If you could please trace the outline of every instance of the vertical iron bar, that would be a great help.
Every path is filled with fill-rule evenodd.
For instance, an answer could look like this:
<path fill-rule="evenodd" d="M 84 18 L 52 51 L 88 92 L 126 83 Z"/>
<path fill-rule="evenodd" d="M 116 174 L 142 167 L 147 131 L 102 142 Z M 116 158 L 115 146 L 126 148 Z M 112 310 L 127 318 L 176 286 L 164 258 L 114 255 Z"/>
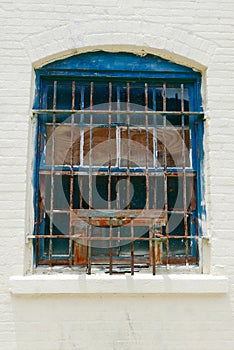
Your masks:
<path fill-rule="evenodd" d="M 130 108 L 130 83 L 127 83 L 127 139 L 128 137 L 127 142 L 127 209 L 130 209 L 130 159 L 131 141 L 131 137 L 130 122 L 130 118 L 129 114 Z"/>
<path fill-rule="evenodd" d="M 166 95 L 166 83 L 163 83 L 163 111 L 165 112 L 167 110 Z"/>
<path fill-rule="evenodd" d="M 121 145 L 120 128 L 119 129 L 120 121 L 120 115 L 118 112 L 117 117 L 117 124 L 118 126 L 116 128 L 116 154 L 117 152 L 116 166 L 119 167 L 121 166 Z M 120 86 L 117 86 L 117 111 L 120 111 Z"/>
<path fill-rule="evenodd" d="M 69 216 L 70 214 L 69 223 L 69 237 L 70 235 L 69 242 L 69 265 L 71 268 L 72 264 L 72 231 L 73 229 L 71 221 L 71 216 L 73 208 L 73 200 L 74 180 L 74 171 L 73 167 L 74 161 L 74 113 L 72 113 L 71 118 L 71 138 L 70 151 L 71 149 L 70 155 L 71 153 L 70 160 L 70 199 L 69 197 L 70 202 L 69 205 L 70 211 Z M 75 90 L 76 86 L 75 85 L 75 81 L 73 81 L 72 84 L 72 112 L 75 108 Z"/>
<path fill-rule="evenodd" d="M 167 269 L 169 266 L 169 236 L 168 217 L 168 204 L 167 185 L 167 154 L 166 141 L 166 137 L 165 132 L 166 134 L 167 119 L 166 115 L 163 115 L 163 144 L 164 142 L 163 148 L 164 168 L 164 206 L 166 221 L 166 235 L 167 239 L 166 244 L 166 259 Z M 167 108 L 166 103 L 166 94 L 167 96 L 166 87 L 166 83 L 163 83 L 163 110 L 165 113 Z"/>
<path fill-rule="evenodd" d="M 116 127 L 116 166 L 119 167 L 120 167 L 121 163 L 121 141 L 120 128 L 118 127 Z M 119 183 L 120 177 L 116 177 L 117 181 L 116 188 L 116 205 L 117 209 L 120 209 L 120 187 Z M 117 111 L 120 111 L 120 86 L 117 86 Z M 121 247 L 120 245 L 121 241 L 119 239 L 118 241 L 118 245 L 119 243 L 118 250 L 118 255 L 119 255 L 121 251 Z M 117 114 L 117 125 L 121 124 L 120 123 L 120 114 Z M 118 227 L 118 238 L 120 238 L 121 234 L 121 227 Z"/>
<path fill-rule="evenodd" d="M 92 266 L 91 257 L 91 245 L 92 241 L 91 239 L 92 233 L 91 218 L 89 218 L 88 225 L 88 240 L 86 244 L 88 244 L 88 270 L 87 272 L 90 276 L 91 274 L 91 264 Z"/>
<path fill-rule="evenodd" d="M 183 201 L 184 221 L 184 228 L 185 240 L 186 260 L 186 267 L 188 264 L 188 238 L 186 238 L 188 235 L 188 231 L 187 212 L 187 203 L 186 196 L 187 198 L 186 189 L 186 159 L 185 140 L 185 119 L 184 115 L 182 115 L 181 119 L 182 133 L 182 150 L 183 170 Z M 184 86 L 182 83 L 180 88 L 181 94 L 181 112 L 183 113 L 184 111 Z"/>
<path fill-rule="evenodd" d="M 110 225 L 110 234 L 109 239 L 110 237 L 109 242 L 109 274 L 112 275 L 113 269 L 113 257 L 112 242 L 113 228 L 111 223 Z"/>
<path fill-rule="evenodd" d="M 109 105 L 108 110 L 109 108 L 108 123 L 108 153 L 109 151 L 108 160 L 108 209 L 112 208 L 111 207 L 111 112 L 110 114 L 112 107 L 111 109 L 112 97 L 112 84 L 113 83 L 109 82 Z M 109 250 L 109 274 L 112 275 L 113 265 L 113 259 L 112 240 L 112 233 L 113 235 L 112 228 L 112 224 L 110 225 Z"/>
<path fill-rule="evenodd" d="M 93 117 L 92 113 L 93 107 L 93 82 L 91 82 L 90 85 L 90 127 L 89 131 L 90 131 L 89 137 L 90 135 L 89 152 L 89 201 L 88 206 L 90 210 L 92 207 L 92 160 L 92 135 Z M 88 274 L 91 274 L 91 247 L 92 241 L 93 240 L 89 239 L 88 244 Z M 91 238 L 93 229 L 91 225 L 91 219 L 89 219 L 89 238 Z"/>
<path fill-rule="evenodd" d="M 92 207 L 92 135 L 93 117 L 92 113 L 93 107 L 93 82 L 91 82 L 90 85 L 90 132 L 89 154 L 89 209 L 93 208 Z"/>
<path fill-rule="evenodd" d="M 51 183 L 50 202 L 50 236 L 54 235 L 53 234 L 53 220 L 54 200 L 54 177 L 55 157 L 55 139 L 56 119 L 56 115 L 57 114 L 53 113 L 53 118 L 52 137 L 52 156 L 51 163 L 52 161 L 51 168 Z M 57 81 L 54 81 L 53 96 L 53 110 L 56 110 L 57 100 Z M 49 261 L 51 267 L 52 265 L 52 248 L 53 250 L 52 243 L 52 238 L 50 238 L 49 243 Z"/>
<path fill-rule="evenodd" d="M 81 114 L 80 121 L 81 126 L 80 127 L 80 166 L 83 166 L 84 150 L 84 131 L 83 127 L 84 119 L 84 114 Z M 79 177 L 79 182 L 78 180 L 79 186 L 79 194 L 80 192 L 79 205 L 80 209 L 82 209 L 83 205 L 83 197 L 82 193 L 83 189 L 83 177 L 78 175 Z M 84 110 L 84 100 L 85 88 L 83 84 L 82 83 L 80 94 L 81 100 L 81 104 L 80 109 L 83 110 Z"/>
<path fill-rule="evenodd" d="M 111 209 L 111 163 L 112 159 L 111 158 L 112 154 L 111 149 L 112 151 L 111 138 L 111 121 L 112 117 L 111 115 L 112 105 L 111 107 L 112 101 L 112 84 L 113 83 L 109 82 L 109 105 L 108 110 L 109 108 L 108 123 L 108 153 L 109 151 L 108 158 L 108 209 Z"/>
<path fill-rule="evenodd" d="M 145 117 L 145 121 L 146 139 L 146 177 L 146 209 L 149 209 L 149 174 L 148 169 L 149 163 L 148 165 L 149 159 L 148 157 L 149 153 L 149 146 L 148 123 L 148 115 L 146 112 Z M 148 110 L 148 85 L 149 84 L 145 83 L 145 112 L 149 111 Z"/>
<path fill-rule="evenodd" d="M 130 109 L 130 83 L 127 83 L 127 209 L 130 209 L 130 165 L 131 149 L 132 145 L 131 144 L 131 138 L 130 121 L 130 117 L 129 113 Z M 131 257 L 131 275 L 134 275 L 134 243 L 133 239 L 134 235 L 133 228 L 133 220 L 131 220 L 130 233 L 131 239 L 130 243 Z"/>
<path fill-rule="evenodd" d="M 131 239 L 131 245 L 130 243 L 131 251 L 131 275 L 134 275 L 134 232 L 133 219 L 131 219 L 131 223 L 130 227 L 131 233 L 130 231 Z"/>
<path fill-rule="evenodd" d="M 153 156 L 154 168 L 155 172 L 154 181 L 154 192 L 153 196 L 154 200 L 153 206 L 155 210 L 157 207 L 157 181 L 156 172 L 158 165 L 157 157 L 158 159 L 157 150 L 157 116 L 155 115 L 153 116 L 154 120 L 154 134 L 153 132 L 154 137 Z M 153 90 L 153 110 L 155 111 L 157 110 L 156 101 L 156 87 L 154 87 Z"/>
<path fill-rule="evenodd" d="M 153 232 L 149 232 L 149 235 L 152 239 L 152 271 L 153 275 L 156 275 L 155 257 L 155 236 L 156 228 L 154 224 L 153 226 Z M 152 226 L 150 226 L 149 230 L 152 230 Z"/>

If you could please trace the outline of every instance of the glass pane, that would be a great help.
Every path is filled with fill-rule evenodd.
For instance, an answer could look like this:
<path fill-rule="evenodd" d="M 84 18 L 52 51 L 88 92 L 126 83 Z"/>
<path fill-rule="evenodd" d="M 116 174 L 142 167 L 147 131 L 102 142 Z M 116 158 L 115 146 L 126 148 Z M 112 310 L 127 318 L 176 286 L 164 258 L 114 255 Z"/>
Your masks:
<path fill-rule="evenodd" d="M 181 88 L 180 86 L 176 87 L 172 87 L 168 86 L 166 90 L 166 95 L 167 111 L 180 111 L 182 110 L 181 103 Z M 184 88 L 183 90 L 184 110 L 185 111 L 189 111 L 189 99 L 188 88 Z"/>
<path fill-rule="evenodd" d="M 163 210 L 164 206 L 164 181 L 163 176 L 150 176 L 149 179 L 149 208 L 152 209 L 159 209 Z"/>
<path fill-rule="evenodd" d="M 76 209 L 87 209 L 90 207 L 88 206 L 89 200 L 89 178 L 88 176 L 84 176 L 78 175 L 80 176 L 74 176 L 73 187 L 73 208 Z"/>
<path fill-rule="evenodd" d="M 169 210 L 183 210 L 184 208 L 184 195 L 183 180 L 183 176 L 168 176 L 167 179 L 167 188 L 168 206 Z M 187 177 L 186 180 L 186 210 L 191 207 L 191 210 L 195 210 L 196 206 L 195 195 L 195 182 L 193 177 Z"/>
<path fill-rule="evenodd" d="M 71 82 L 62 82 L 64 83 L 58 82 L 57 85 L 56 107 L 56 109 L 64 109 L 71 110 L 72 108 L 72 86 Z"/>
<path fill-rule="evenodd" d="M 137 257 L 149 257 L 149 242 L 148 240 L 142 241 L 138 240 L 134 240 L 133 242 L 134 256 Z M 136 238 L 148 238 L 149 236 L 149 231 L 147 226 L 134 226 L 133 229 L 133 236 Z M 131 255 L 131 245 L 130 241 L 126 240 L 128 241 L 122 241 L 122 243 L 120 249 L 119 255 L 124 257 L 125 256 L 130 257 Z M 130 237 L 131 233 L 130 232 L 130 227 L 125 227 L 124 230 L 121 228 L 122 229 L 121 233 L 121 237 Z"/>

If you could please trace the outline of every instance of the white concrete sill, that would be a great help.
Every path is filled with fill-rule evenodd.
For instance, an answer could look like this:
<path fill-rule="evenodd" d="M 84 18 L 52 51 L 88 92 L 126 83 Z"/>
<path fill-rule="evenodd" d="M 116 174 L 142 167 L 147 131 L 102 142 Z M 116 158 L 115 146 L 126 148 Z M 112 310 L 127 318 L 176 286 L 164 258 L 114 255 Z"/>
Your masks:
<path fill-rule="evenodd" d="M 200 275 L 183 274 L 179 275 L 158 275 L 154 276 L 146 274 L 140 274 L 132 276 L 128 274 L 122 275 L 112 275 L 112 276 L 100 274 L 94 275 L 73 275 L 58 274 L 54 275 L 41 275 L 19 276 L 12 276 L 10 279 L 10 290 L 13 295 L 33 295 L 64 294 L 219 294 L 228 292 L 228 278 L 224 276 Z"/>

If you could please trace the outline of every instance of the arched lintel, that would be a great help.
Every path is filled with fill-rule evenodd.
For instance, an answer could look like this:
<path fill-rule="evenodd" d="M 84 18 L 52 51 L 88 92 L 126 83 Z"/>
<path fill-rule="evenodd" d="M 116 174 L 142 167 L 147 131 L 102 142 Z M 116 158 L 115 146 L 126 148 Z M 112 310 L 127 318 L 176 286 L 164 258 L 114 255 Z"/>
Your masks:
<path fill-rule="evenodd" d="M 203 74 L 206 72 L 207 67 L 203 65 L 196 61 L 186 57 L 163 50 L 149 47 L 136 46 L 132 45 L 105 45 L 101 46 L 100 45 L 96 46 L 90 46 L 68 50 L 48 56 L 33 63 L 33 69 L 39 69 L 55 61 L 65 59 L 70 57 L 76 55 L 101 51 L 113 53 L 123 52 L 126 53 L 132 53 L 138 56 L 144 57 L 149 54 L 152 55 L 157 56 L 161 58 L 169 61 L 192 69 Z"/>

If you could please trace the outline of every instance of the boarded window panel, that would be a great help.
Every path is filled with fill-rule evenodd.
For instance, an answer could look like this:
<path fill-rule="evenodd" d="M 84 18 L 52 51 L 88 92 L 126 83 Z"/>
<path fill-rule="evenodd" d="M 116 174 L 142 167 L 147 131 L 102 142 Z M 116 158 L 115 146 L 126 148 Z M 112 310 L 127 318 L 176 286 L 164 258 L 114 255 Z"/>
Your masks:
<path fill-rule="evenodd" d="M 72 136 L 71 130 L 71 126 L 61 124 L 55 127 L 55 131 L 53 133 L 53 126 L 50 125 L 46 127 L 46 164 L 51 166 L 53 162 L 55 166 L 56 165 L 71 165 L 73 157 L 73 164 L 80 164 L 80 131 L 79 127 L 73 126 L 73 148 L 71 148 L 72 143 L 71 134 Z M 53 155 L 53 142 L 54 144 L 54 160 L 52 159 Z"/>
<path fill-rule="evenodd" d="M 126 128 L 121 128 L 121 157 L 120 166 L 128 166 L 128 161 L 130 167 L 153 167 L 154 156 L 153 139 L 153 129 L 149 129 L 148 132 L 142 128 L 130 128 L 129 132 Z"/>
<path fill-rule="evenodd" d="M 166 161 L 168 167 L 183 167 L 184 162 L 183 153 L 183 145 L 182 130 L 178 130 L 167 130 L 165 131 L 161 130 L 157 130 L 157 142 L 158 160 L 159 166 L 164 166 L 164 146 L 166 146 Z M 185 136 L 184 145 L 185 167 L 191 167 L 190 160 L 190 134 L 189 130 L 185 130 L 184 132 Z"/>
<path fill-rule="evenodd" d="M 110 132 L 110 140 L 109 137 L 109 128 L 107 127 L 99 128 L 95 127 L 90 130 L 85 131 L 84 140 L 84 165 L 101 166 L 109 166 L 109 161 L 112 166 L 116 164 L 116 129 L 111 127 Z M 90 134 L 92 138 L 91 159 L 91 165 L 90 162 Z"/>
<path fill-rule="evenodd" d="M 54 149 L 55 147 L 54 164 L 56 165 L 71 164 L 71 160 L 68 156 L 69 151 L 71 146 L 71 130 L 70 126 L 65 126 L 61 125 L 57 127 L 56 128 L 54 134 Z"/>

